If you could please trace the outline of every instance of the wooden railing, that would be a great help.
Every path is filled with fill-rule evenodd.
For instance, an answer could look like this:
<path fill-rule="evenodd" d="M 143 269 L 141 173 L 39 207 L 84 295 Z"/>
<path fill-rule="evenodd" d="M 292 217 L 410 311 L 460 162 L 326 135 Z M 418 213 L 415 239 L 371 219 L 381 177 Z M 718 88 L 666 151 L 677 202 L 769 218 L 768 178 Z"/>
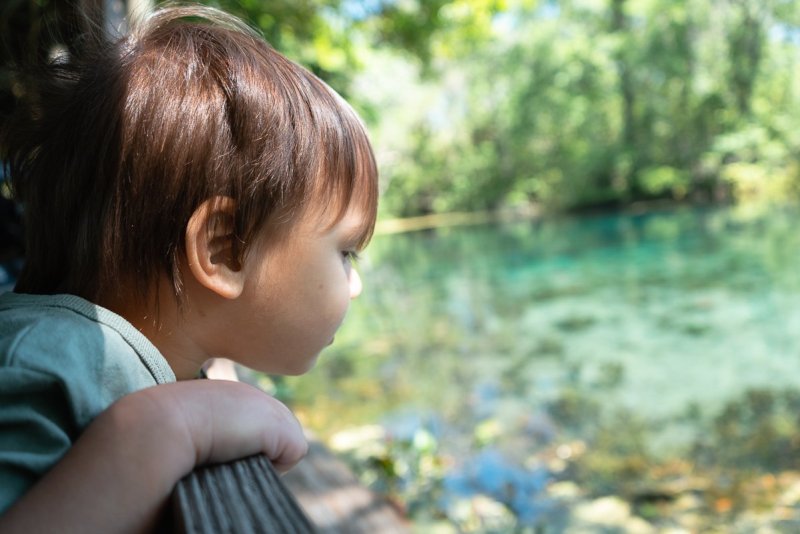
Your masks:
<path fill-rule="evenodd" d="M 308 455 L 285 475 L 279 477 L 266 457 L 255 456 L 227 464 L 199 468 L 178 483 L 173 493 L 170 514 L 160 531 L 194 534 L 314 533 L 321 534 L 411 534 L 410 525 L 397 504 L 363 486 L 347 465 L 317 440 L 310 439 Z"/>
<path fill-rule="evenodd" d="M 313 525 L 282 481 L 266 457 L 257 455 L 234 462 L 198 468 L 178 483 L 173 493 L 172 532 L 184 534 L 248 534 L 271 533 L 303 534 L 315 532 Z"/>

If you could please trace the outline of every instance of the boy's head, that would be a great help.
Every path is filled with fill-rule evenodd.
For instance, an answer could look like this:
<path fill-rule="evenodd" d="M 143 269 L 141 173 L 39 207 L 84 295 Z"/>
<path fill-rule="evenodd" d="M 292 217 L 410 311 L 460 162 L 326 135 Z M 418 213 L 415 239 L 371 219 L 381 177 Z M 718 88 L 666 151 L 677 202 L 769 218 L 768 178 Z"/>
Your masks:
<path fill-rule="evenodd" d="M 113 43 L 90 42 L 81 58 L 63 58 L 50 67 L 49 80 L 29 96 L 28 116 L 9 122 L 3 138 L 15 191 L 24 206 L 27 231 L 27 262 L 16 288 L 18 292 L 76 294 L 96 302 L 109 298 L 151 295 L 159 280 L 166 275 L 179 299 L 182 293 L 184 273 L 179 269 L 187 226 L 194 213 L 206 202 L 231 204 L 230 220 L 212 221 L 231 227 L 230 263 L 241 263 L 258 236 L 281 240 L 301 217 L 317 217 L 321 225 L 334 225 L 353 207 L 365 216 L 357 235 L 361 247 L 368 241 L 374 225 L 377 201 L 377 170 L 366 134 L 354 111 L 320 79 L 280 55 L 237 19 L 208 8 L 182 7 L 159 10 L 134 27 L 129 35 Z"/>

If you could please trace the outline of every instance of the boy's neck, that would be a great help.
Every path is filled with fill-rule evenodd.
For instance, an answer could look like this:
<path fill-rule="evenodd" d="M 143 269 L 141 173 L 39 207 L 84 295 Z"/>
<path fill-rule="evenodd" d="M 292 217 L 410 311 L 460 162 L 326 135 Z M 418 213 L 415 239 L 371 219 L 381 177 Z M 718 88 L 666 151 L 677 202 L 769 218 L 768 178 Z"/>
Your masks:
<path fill-rule="evenodd" d="M 183 380 L 196 378 L 202 366 L 212 355 L 207 354 L 196 341 L 186 315 L 191 310 L 179 310 L 177 301 L 172 294 L 162 289 L 155 298 L 142 299 L 119 296 L 103 300 L 100 304 L 121 316 L 148 338 L 167 361 L 178 380 Z M 162 288 L 171 286 L 163 283 L 158 286 Z"/>

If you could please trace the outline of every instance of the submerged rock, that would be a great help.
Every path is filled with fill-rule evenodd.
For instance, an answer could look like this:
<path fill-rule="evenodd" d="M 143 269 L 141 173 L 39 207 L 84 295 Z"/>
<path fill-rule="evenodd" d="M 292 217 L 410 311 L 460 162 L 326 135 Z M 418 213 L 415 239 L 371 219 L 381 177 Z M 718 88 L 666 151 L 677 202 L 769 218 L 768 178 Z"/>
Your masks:
<path fill-rule="evenodd" d="M 658 532 L 665 532 L 665 529 L 658 529 L 643 518 L 633 515 L 631 505 L 621 498 L 614 496 L 607 496 L 579 504 L 573 508 L 569 525 L 566 531 L 571 534 L 596 533 L 654 534 Z M 674 532 L 688 532 L 679 530 Z"/>

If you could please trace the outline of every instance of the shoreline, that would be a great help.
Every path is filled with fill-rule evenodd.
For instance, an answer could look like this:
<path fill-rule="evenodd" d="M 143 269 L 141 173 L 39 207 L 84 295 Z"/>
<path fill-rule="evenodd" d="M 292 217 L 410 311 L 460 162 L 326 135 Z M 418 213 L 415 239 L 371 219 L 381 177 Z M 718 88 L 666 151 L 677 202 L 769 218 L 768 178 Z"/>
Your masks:
<path fill-rule="evenodd" d="M 455 212 L 439 213 L 403 218 L 393 218 L 376 221 L 375 235 L 389 235 L 414 231 L 425 230 L 448 227 L 472 225 L 494 222 L 504 222 L 535 219 L 543 215 L 544 211 L 539 205 L 532 205 L 519 208 L 505 208 L 494 211 L 485 210 L 472 212 Z"/>
<path fill-rule="evenodd" d="M 501 208 L 497 210 L 485 210 L 470 212 L 457 212 L 435 213 L 412 217 L 379 219 L 376 223 L 375 235 L 389 235 L 424 230 L 498 222 L 511 222 L 537 219 L 546 215 L 557 217 L 562 216 L 578 216 L 614 213 L 625 214 L 640 214 L 654 211 L 684 207 L 717 206 L 731 206 L 730 202 L 679 202 L 671 200 L 636 201 L 623 206 L 586 207 L 572 210 L 549 210 L 538 204 Z"/>

